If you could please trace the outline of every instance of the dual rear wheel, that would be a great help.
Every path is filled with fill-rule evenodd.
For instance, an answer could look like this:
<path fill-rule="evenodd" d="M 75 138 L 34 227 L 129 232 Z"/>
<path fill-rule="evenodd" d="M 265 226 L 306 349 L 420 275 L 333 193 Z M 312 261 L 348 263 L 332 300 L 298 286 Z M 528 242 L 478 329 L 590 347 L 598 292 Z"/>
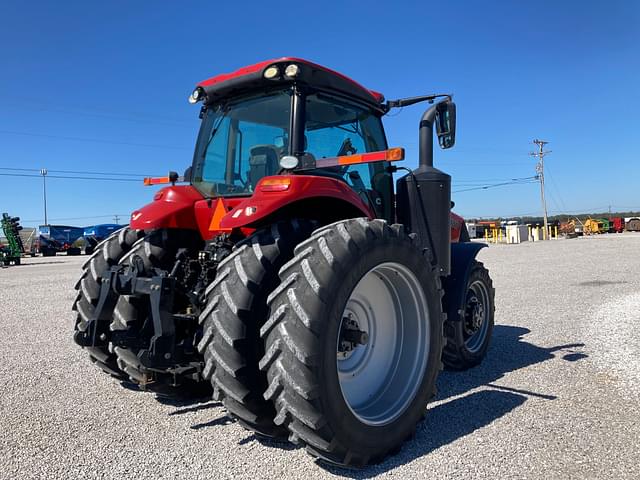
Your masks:
<path fill-rule="evenodd" d="M 205 357 L 205 376 L 211 379 L 216 398 L 222 401 L 230 415 L 258 434 L 277 437 L 286 436 L 316 456 L 336 464 L 358 466 L 379 461 L 410 437 L 435 390 L 435 381 L 441 366 L 444 316 L 441 309 L 442 288 L 435 269 L 400 225 L 390 226 L 380 220 L 351 219 L 312 231 L 312 225 L 303 222 L 281 223 L 253 235 L 220 264 L 217 277 L 207 291 L 207 307 L 201 316 L 204 332 L 199 348 Z"/>
<path fill-rule="evenodd" d="M 295 257 L 280 270 L 281 284 L 269 297 L 271 315 L 261 330 L 266 352 L 259 365 L 267 375 L 268 387 L 264 396 L 273 402 L 276 409 L 275 424 L 286 426 L 291 441 L 304 446 L 313 455 L 335 464 L 357 466 L 378 462 L 398 448 L 413 432 L 435 390 L 435 381 L 441 366 L 444 316 L 441 307 L 442 288 L 436 270 L 400 225 L 389 225 L 380 220 L 351 219 L 322 228 L 295 248 Z"/>
<path fill-rule="evenodd" d="M 436 378 L 441 367 L 444 341 L 441 281 L 428 253 L 422 251 L 401 225 L 389 225 L 381 220 L 350 219 L 316 229 L 309 221 L 280 222 L 257 232 L 238 245 L 218 266 L 216 277 L 206 290 L 204 307 L 199 318 L 201 333 L 187 332 L 193 343 L 185 345 L 205 357 L 202 376 L 212 384 L 215 398 L 221 401 L 234 419 L 262 436 L 287 437 L 317 457 L 338 465 L 359 466 L 375 463 L 396 450 L 413 433 L 435 391 Z M 100 244 L 78 287 L 79 332 L 97 301 L 101 270 L 118 263 L 141 262 L 147 271 L 167 267 L 181 241 L 168 239 L 162 230 L 142 238 L 140 233 L 129 230 Z M 160 384 L 157 373 L 143 368 L 138 359 L 139 346 L 122 347 L 113 342 L 89 353 L 107 373 L 143 386 Z M 114 307 L 111 335 L 142 339 L 149 337 L 149 316 L 133 297 L 121 296 Z M 483 312 L 493 308 L 491 285 L 487 288 L 483 270 L 475 268 L 466 301 L 468 308 L 461 328 L 482 326 Z M 462 338 L 470 351 L 475 348 L 473 333 Z"/>

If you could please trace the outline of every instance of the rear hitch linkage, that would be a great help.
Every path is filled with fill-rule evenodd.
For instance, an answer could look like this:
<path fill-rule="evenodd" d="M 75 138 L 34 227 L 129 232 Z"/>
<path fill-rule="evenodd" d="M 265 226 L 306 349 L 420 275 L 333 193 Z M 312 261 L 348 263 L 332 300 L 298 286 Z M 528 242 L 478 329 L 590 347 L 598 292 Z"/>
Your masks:
<path fill-rule="evenodd" d="M 139 276 L 140 267 L 134 262 L 134 266 L 114 266 L 102 280 L 99 300 L 85 331 L 78 331 L 73 338 L 81 347 L 106 346 L 108 342 L 108 334 L 111 316 L 102 312 L 111 312 L 118 295 L 148 296 L 154 333 L 150 341 L 148 349 L 142 350 L 138 356 L 143 366 L 150 369 L 163 369 L 189 360 L 184 359 L 180 349 L 176 349 L 176 337 L 175 324 L 176 320 L 197 320 L 195 315 L 183 314 L 173 314 L 172 310 L 176 285 L 176 277 L 165 272 L 158 272 L 150 277 L 143 277 Z M 117 336 L 113 339 L 114 345 L 119 343 Z M 109 295 L 112 290 L 117 296 Z"/>

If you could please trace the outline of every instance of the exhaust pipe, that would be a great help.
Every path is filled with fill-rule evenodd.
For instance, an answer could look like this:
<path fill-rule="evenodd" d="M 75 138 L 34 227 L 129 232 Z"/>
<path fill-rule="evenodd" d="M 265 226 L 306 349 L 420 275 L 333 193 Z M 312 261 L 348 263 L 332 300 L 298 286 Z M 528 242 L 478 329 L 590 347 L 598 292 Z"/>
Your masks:
<path fill-rule="evenodd" d="M 421 119 L 419 126 L 419 166 L 433 167 L 433 126 L 439 103 L 432 106 L 427 110 L 426 110 Z"/>
<path fill-rule="evenodd" d="M 431 252 L 434 264 L 437 264 L 440 275 L 446 276 L 450 275 L 451 259 L 451 234 L 450 230 L 451 188 L 451 176 L 433 167 L 433 131 L 434 123 L 438 109 L 447 104 L 448 99 L 430 107 L 423 115 L 419 125 L 419 167 L 408 174 L 397 180 L 397 190 L 396 215 L 398 222 L 404 224 L 411 232 L 416 233 L 422 248 L 427 249 Z"/>

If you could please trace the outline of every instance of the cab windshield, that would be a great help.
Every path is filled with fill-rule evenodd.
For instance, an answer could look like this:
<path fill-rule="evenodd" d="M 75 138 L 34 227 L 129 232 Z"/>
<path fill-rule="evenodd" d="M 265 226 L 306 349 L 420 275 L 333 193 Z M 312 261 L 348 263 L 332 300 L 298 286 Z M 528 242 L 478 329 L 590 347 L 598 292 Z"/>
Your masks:
<path fill-rule="evenodd" d="M 387 148 L 380 117 L 367 108 L 324 93 L 310 93 L 304 96 L 304 117 L 292 120 L 292 89 L 263 93 L 208 106 L 204 114 L 193 165 L 192 184 L 207 197 L 251 195 L 262 177 L 277 174 L 281 169 L 279 164 L 282 157 L 290 154 L 290 128 L 297 128 L 303 135 L 303 151 L 295 154 L 317 159 L 379 151 Z M 310 170 L 303 170 L 298 173 L 331 177 L 344 182 L 356 191 L 365 203 L 377 210 L 391 201 L 387 197 L 391 188 L 391 177 L 386 168 L 386 161 Z"/>
<path fill-rule="evenodd" d="M 217 196 L 250 195 L 261 177 L 278 173 L 280 157 L 287 154 L 291 104 L 291 90 L 286 90 L 239 101 L 209 107 L 205 112 L 196 150 L 193 171 L 193 184 L 206 196 Z"/>

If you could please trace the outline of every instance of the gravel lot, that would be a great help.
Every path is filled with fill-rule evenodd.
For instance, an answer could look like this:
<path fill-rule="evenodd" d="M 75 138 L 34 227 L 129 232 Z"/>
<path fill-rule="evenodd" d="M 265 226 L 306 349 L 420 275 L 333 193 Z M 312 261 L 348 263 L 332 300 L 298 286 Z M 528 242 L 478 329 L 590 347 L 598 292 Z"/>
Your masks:
<path fill-rule="evenodd" d="M 84 258 L 65 257 L 26 259 L 25 265 L 0 270 L 0 433 L 0 479 L 52 478 L 305 478 L 394 476 L 398 478 L 640 478 L 640 336 L 636 327 L 640 318 L 640 234 L 624 234 L 506 246 L 490 246 L 480 256 L 490 270 L 496 287 L 497 324 L 488 358 L 483 365 L 465 373 L 443 373 L 439 380 L 439 395 L 415 436 L 399 453 L 382 464 L 362 471 L 341 470 L 317 464 L 301 450 L 282 443 L 262 444 L 236 424 L 227 421 L 219 404 L 207 401 L 189 404 L 160 402 L 150 394 L 126 390 L 91 365 L 86 354 L 71 341 L 73 289 Z"/>

